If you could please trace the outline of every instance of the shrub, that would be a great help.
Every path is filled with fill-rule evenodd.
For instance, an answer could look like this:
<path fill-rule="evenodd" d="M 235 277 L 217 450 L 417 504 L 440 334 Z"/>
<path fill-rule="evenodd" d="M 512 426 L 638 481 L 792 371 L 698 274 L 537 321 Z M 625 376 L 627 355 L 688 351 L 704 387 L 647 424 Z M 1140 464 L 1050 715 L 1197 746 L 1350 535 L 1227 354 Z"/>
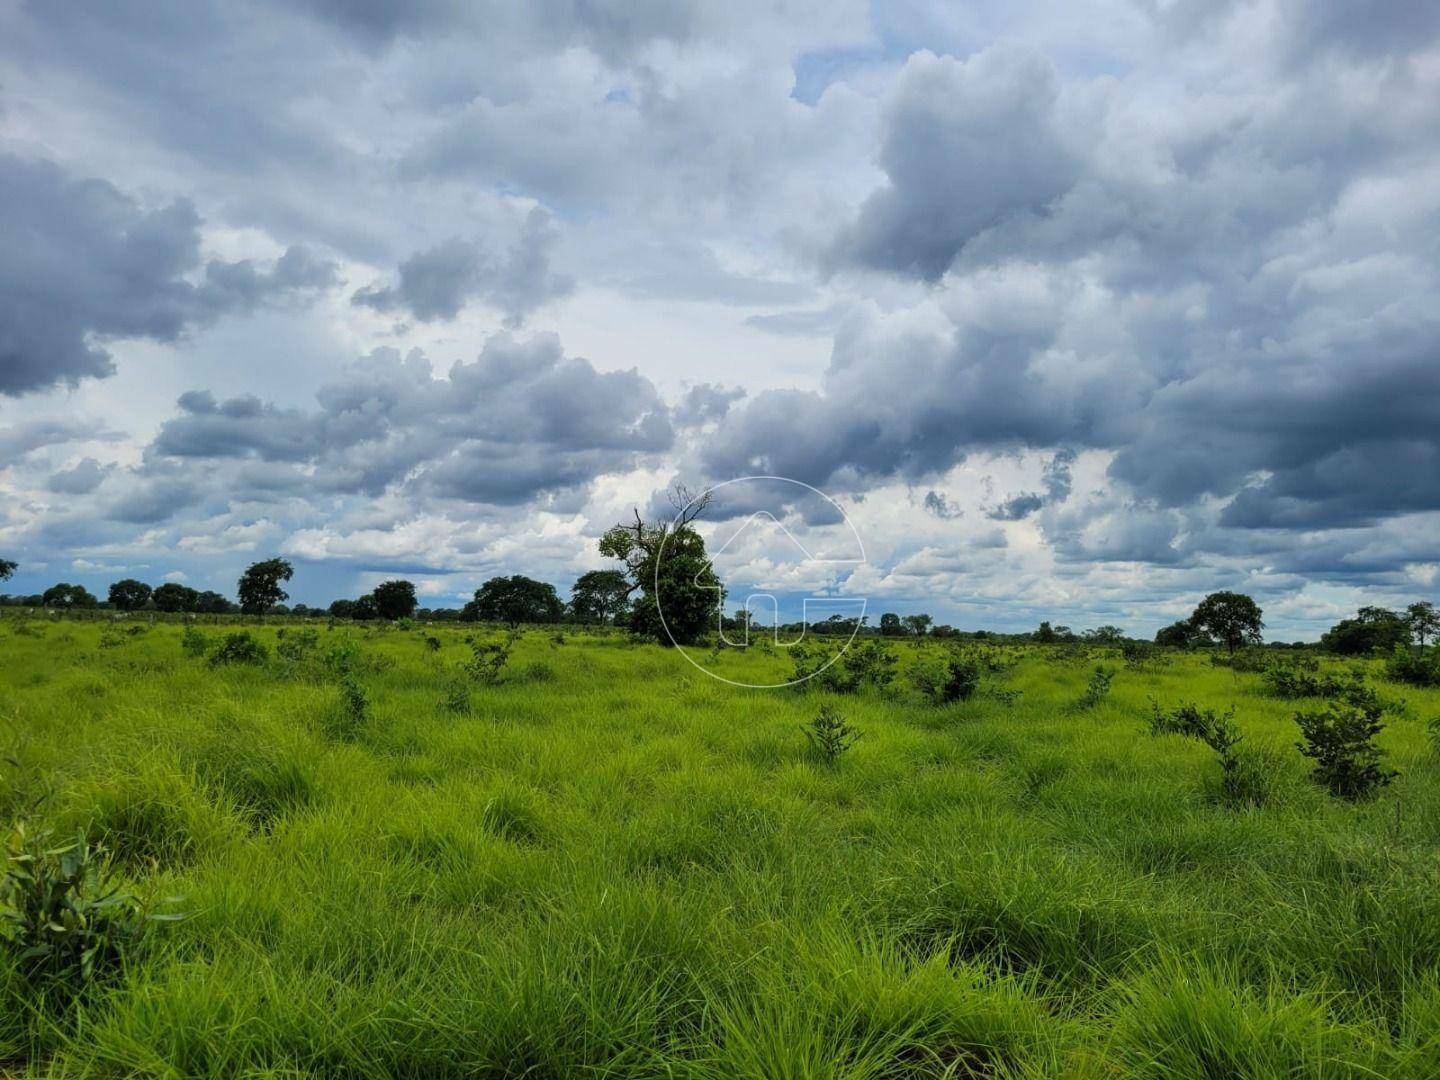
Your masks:
<path fill-rule="evenodd" d="M 16 969 L 33 985 L 58 986 L 74 993 L 113 979 L 142 943 L 148 922 L 174 920 L 181 916 L 150 913 L 114 883 L 114 872 L 102 848 L 90 845 L 82 833 L 72 843 L 56 845 L 50 830 L 27 831 L 23 823 L 17 826 L 6 852 L 6 871 L 0 882 L 0 940 Z"/>
<path fill-rule="evenodd" d="M 1417 653 L 1404 646 L 1397 646 L 1392 652 L 1386 663 L 1386 677 L 1392 681 L 1422 688 L 1440 686 L 1440 649 L 1433 648 L 1428 652 Z"/>
<path fill-rule="evenodd" d="M 840 662 L 857 687 L 861 684 L 868 684 L 878 689 L 885 689 L 892 683 L 895 676 L 897 658 L 885 645 L 873 640 L 847 648 Z"/>
<path fill-rule="evenodd" d="M 1303 755 L 1314 760 L 1313 778 L 1337 797 L 1355 801 L 1371 797 L 1398 774 L 1379 765 L 1383 752 L 1374 742 L 1374 738 L 1385 726 L 1378 721 L 1382 711 L 1378 705 L 1354 705 L 1332 700 L 1323 711 L 1295 713 L 1304 741 L 1296 744 Z"/>
<path fill-rule="evenodd" d="M 910 677 L 913 684 L 933 703 L 938 705 L 967 700 L 974 696 L 979 687 L 981 677 L 979 663 L 968 657 L 952 656 L 942 661 L 923 662 L 911 670 Z"/>
<path fill-rule="evenodd" d="M 1247 648 L 1231 654 L 1212 653 L 1210 659 L 1212 665 L 1230 668 L 1235 671 L 1245 673 L 1260 673 L 1270 668 L 1270 658 L 1264 649 L 1257 648 Z"/>
<path fill-rule="evenodd" d="M 440 651 L 442 644 L 440 640 L 433 635 L 426 635 L 424 641 L 426 648 L 431 652 L 436 652 Z"/>
<path fill-rule="evenodd" d="M 306 628 L 287 635 L 282 627 L 281 639 L 277 644 L 276 653 L 284 659 L 294 662 L 300 662 L 306 660 L 318 646 L 319 636 L 317 629 Z"/>
<path fill-rule="evenodd" d="M 441 707 L 448 711 L 456 713 L 468 713 L 470 709 L 470 687 L 464 679 L 457 678 L 452 680 L 447 684 L 445 694 L 441 701 Z"/>
<path fill-rule="evenodd" d="M 1243 738 L 1229 715 L 1218 717 L 1208 712 L 1207 719 L 1199 738 L 1216 753 L 1221 767 L 1221 799 L 1229 806 L 1257 805 L 1265 800 L 1264 776 L 1255 769 L 1243 767 L 1247 763 L 1236 753 L 1236 748 Z"/>
<path fill-rule="evenodd" d="M 806 735 L 812 751 L 818 759 L 828 766 L 833 766 L 841 755 L 859 740 L 861 733 L 850 725 L 829 705 L 823 705 L 815 718 L 802 729 Z"/>
<path fill-rule="evenodd" d="M 229 633 L 225 637 L 210 655 L 209 662 L 213 667 L 225 664 L 261 664 L 268 658 L 268 648 L 247 631 Z"/>
<path fill-rule="evenodd" d="M 349 739 L 358 736 L 364 728 L 369 718 L 370 702 L 362 687 L 349 673 L 341 677 L 338 688 L 340 697 L 337 719 L 329 728 L 329 733 L 343 739 Z"/>
<path fill-rule="evenodd" d="M 505 667 L 509 662 L 516 636 L 512 634 L 500 643 L 476 641 L 472 644 L 472 658 L 464 666 L 465 672 L 474 680 L 486 685 L 494 685 L 501 681 Z"/>
<path fill-rule="evenodd" d="M 1108 695 L 1116 673 L 1114 669 L 1098 665 L 1094 669 L 1086 689 L 1076 706 L 1081 709 L 1088 709 L 1095 706 Z"/>
<path fill-rule="evenodd" d="M 1162 710 L 1157 702 L 1152 700 L 1152 715 L 1150 719 L 1149 729 L 1151 735 L 1175 734 L 1204 741 L 1208 731 L 1217 726 L 1229 722 L 1233 712 L 1218 716 L 1211 710 L 1202 710 L 1195 704 L 1184 703 L 1168 713 Z"/>

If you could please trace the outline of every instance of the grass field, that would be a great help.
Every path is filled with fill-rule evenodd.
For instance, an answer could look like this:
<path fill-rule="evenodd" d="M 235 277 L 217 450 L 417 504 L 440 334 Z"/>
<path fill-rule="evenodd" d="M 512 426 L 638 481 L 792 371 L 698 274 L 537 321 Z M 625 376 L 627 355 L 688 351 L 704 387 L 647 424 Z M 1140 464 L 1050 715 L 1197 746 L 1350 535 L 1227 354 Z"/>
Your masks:
<path fill-rule="evenodd" d="M 319 627 L 318 657 L 344 638 L 365 714 L 347 712 L 333 664 L 274 656 L 277 627 L 251 628 L 273 651 L 265 664 L 213 666 L 182 651 L 180 625 L 18 624 L 12 617 L 0 633 L 0 712 L 14 756 L 0 809 L 11 820 L 46 791 L 38 816 L 65 832 L 80 827 L 112 849 L 136 892 L 182 897 L 186 920 L 157 928 L 117 981 L 68 1005 L 37 998 L 15 969 L 5 971 L 0 1073 L 198 1076 L 569 1076 L 785 1077 L 1038 1076 L 1440 1076 L 1440 765 L 1425 731 L 1440 695 L 1372 681 L 1386 698 L 1408 700 L 1379 738 L 1399 776 L 1374 802 L 1345 803 L 1310 781 L 1292 717 L 1299 703 L 1266 697 L 1260 679 L 1187 654 L 1145 671 L 1123 667 L 1098 705 L 1076 708 L 1098 656 L 1015 648 L 969 702 L 930 706 L 904 680 L 920 650 L 904 645 L 894 690 L 843 695 L 738 689 L 707 677 L 673 652 L 612 637 L 528 631 L 496 684 L 455 690 L 469 635 L 499 640 L 495 629 Z M 1149 700 L 1233 709 L 1264 804 L 1232 810 L 1221 801 L 1216 756 L 1195 740 L 1148 734 Z M 827 701 L 864 735 L 832 768 L 812 757 L 801 729 Z M 783 672 L 784 659 L 755 650 L 723 652 L 714 663 L 734 678 Z"/>

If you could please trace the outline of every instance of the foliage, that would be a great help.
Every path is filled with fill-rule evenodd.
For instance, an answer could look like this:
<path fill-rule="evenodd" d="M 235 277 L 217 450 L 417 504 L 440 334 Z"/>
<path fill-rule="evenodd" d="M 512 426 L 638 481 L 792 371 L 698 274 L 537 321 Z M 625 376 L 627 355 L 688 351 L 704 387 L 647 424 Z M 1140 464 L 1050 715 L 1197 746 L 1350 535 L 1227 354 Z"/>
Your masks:
<path fill-rule="evenodd" d="M 905 629 L 903 621 L 898 614 L 887 612 L 880 616 L 878 627 L 880 633 L 884 636 L 896 637 L 904 635 Z"/>
<path fill-rule="evenodd" d="M 1386 677 L 1391 680 L 1417 687 L 1440 687 L 1440 650 L 1432 648 L 1427 652 L 1415 652 L 1403 645 L 1396 645 L 1386 663 Z"/>
<path fill-rule="evenodd" d="M 0 558 L 0 581 L 9 580 L 18 568 L 18 563 L 12 560 Z"/>
<path fill-rule="evenodd" d="M 242 613 L 249 615 L 262 615 L 288 598 L 288 594 L 281 586 L 281 582 L 292 580 L 294 567 L 287 561 L 280 558 L 273 558 L 249 565 L 237 583 L 237 595 Z"/>
<path fill-rule="evenodd" d="M 370 717 L 370 701 L 363 688 L 352 673 L 347 672 L 341 676 L 338 684 L 339 698 L 338 709 L 334 722 L 328 726 L 328 731 L 332 736 L 343 739 L 354 739 L 362 733 Z"/>
<path fill-rule="evenodd" d="M 187 625 L 182 632 L 181 643 L 182 650 L 186 656 L 196 659 L 202 658 L 208 653 L 212 643 L 207 635 L 203 633 L 193 626 Z"/>
<path fill-rule="evenodd" d="M 842 754 L 852 747 L 861 736 L 861 732 L 850 725 L 834 708 L 828 705 L 822 705 L 817 715 L 802 730 L 808 739 L 812 753 L 827 766 L 833 766 Z"/>
<path fill-rule="evenodd" d="M 1213 645 L 1212 640 L 1202 631 L 1197 628 L 1191 620 L 1185 619 L 1171 624 L 1163 628 L 1156 633 L 1154 641 L 1157 646 L 1176 648 L 1207 648 Z"/>
<path fill-rule="evenodd" d="M 1325 650 L 1341 655 L 1363 656 L 1378 650 L 1388 652 L 1398 645 L 1410 645 L 1410 630 L 1404 618 L 1395 612 L 1377 607 L 1365 607 L 1360 609 L 1355 618 L 1343 620 L 1322 635 L 1321 644 Z"/>
<path fill-rule="evenodd" d="M 287 633 L 282 627 L 276 649 L 277 654 L 283 659 L 293 662 L 302 662 L 308 659 L 317 649 L 319 641 L 319 632 L 311 627 Z"/>
<path fill-rule="evenodd" d="M 1077 703 L 1077 707 L 1083 710 L 1091 708 L 1098 704 L 1108 696 L 1116 673 L 1113 668 L 1108 668 L 1102 665 L 1097 665 L 1093 671 L 1084 693 Z"/>
<path fill-rule="evenodd" d="M 472 658 L 463 666 L 470 678 L 483 684 L 494 685 L 501 681 L 504 670 L 510 659 L 517 637 L 513 634 L 501 642 L 489 642 L 476 640 L 472 644 Z"/>
<path fill-rule="evenodd" d="M 1202 710 L 1195 704 L 1183 703 L 1169 712 L 1163 711 L 1152 698 L 1152 712 L 1149 728 L 1151 735 L 1176 734 L 1204 741 L 1208 732 L 1232 716 L 1233 712 L 1220 717 L 1210 710 Z"/>
<path fill-rule="evenodd" d="M 0 882 L 0 944 L 12 965 L 34 986 L 53 987 L 73 993 L 113 980 L 142 943 L 149 922 L 172 921 L 179 916 L 148 913 L 134 897 L 120 889 L 104 849 L 91 845 L 82 833 L 70 842 L 57 842 L 51 829 L 29 830 L 23 822 L 17 824 L 6 850 L 6 871 Z"/>
<path fill-rule="evenodd" d="M 964 656 L 952 655 L 943 659 L 925 660 L 918 663 L 911 669 L 910 676 L 914 685 L 934 704 L 945 704 L 972 699 L 980 685 L 981 675 L 979 662 Z"/>
<path fill-rule="evenodd" d="M 1246 595 L 1229 591 L 1220 591 L 1206 596 L 1192 614 L 1189 621 L 1193 628 L 1216 639 L 1225 645 L 1228 653 L 1233 654 L 1244 645 L 1258 645 L 1261 641 L 1261 632 L 1263 628 L 1262 611 L 1252 598 Z"/>
<path fill-rule="evenodd" d="M 579 623 L 612 623 L 621 619 L 628 610 L 631 587 L 623 572 L 616 570 L 596 570 L 583 573 L 572 586 L 570 613 L 573 620 Z"/>
<path fill-rule="evenodd" d="M 201 595 L 197 590 L 174 582 L 167 582 L 155 588 L 151 598 L 156 609 L 168 613 L 193 612 L 197 610 Z"/>
<path fill-rule="evenodd" d="M 1303 755 L 1314 760 L 1313 778 L 1337 797 L 1357 801 L 1373 796 L 1380 787 L 1390 783 L 1398 773 L 1381 766 L 1382 750 L 1373 739 L 1385 726 L 1380 722 L 1381 710 L 1375 705 L 1356 706 L 1333 700 L 1320 712 L 1296 712 L 1295 717 L 1304 741 L 1296 745 Z"/>
<path fill-rule="evenodd" d="M 467 621 L 503 622 L 515 627 L 523 623 L 552 623 L 560 621 L 564 613 L 564 606 L 552 585 L 520 575 L 491 578 L 475 591 L 473 599 L 465 605 L 461 618 Z"/>
<path fill-rule="evenodd" d="M 371 596 L 379 617 L 392 621 L 410 617 L 417 607 L 417 598 L 414 584 L 405 580 L 390 580 L 382 583 L 373 590 Z"/>
<path fill-rule="evenodd" d="M 1440 613 L 1431 602 L 1421 601 L 1410 605 L 1407 609 L 1404 619 L 1409 632 L 1423 650 L 1428 639 L 1440 634 Z"/>
<path fill-rule="evenodd" d="M 149 585 L 134 579 L 123 579 L 114 583 L 109 587 L 108 600 L 116 609 L 127 612 L 141 610 L 151 600 L 152 590 Z"/>
<path fill-rule="evenodd" d="M 59 583 L 46 590 L 42 595 L 42 605 L 48 608 L 59 608 L 92 609 L 98 606 L 98 600 L 82 586 L 68 583 Z"/>
<path fill-rule="evenodd" d="M 263 642 L 255 638 L 247 631 L 227 633 L 217 647 L 210 653 L 209 662 L 212 666 L 235 664 L 262 664 L 268 658 L 269 650 Z"/>

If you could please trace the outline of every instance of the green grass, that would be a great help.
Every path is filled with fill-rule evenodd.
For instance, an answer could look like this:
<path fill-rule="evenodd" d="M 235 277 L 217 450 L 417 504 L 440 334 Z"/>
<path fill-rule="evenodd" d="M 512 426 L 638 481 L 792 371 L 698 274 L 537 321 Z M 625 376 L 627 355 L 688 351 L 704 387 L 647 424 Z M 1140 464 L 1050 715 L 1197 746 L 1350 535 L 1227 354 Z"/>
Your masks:
<path fill-rule="evenodd" d="M 902 676 L 889 696 L 743 690 L 706 677 L 672 651 L 568 631 L 563 645 L 534 630 L 519 642 L 501 685 L 472 687 L 468 711 L 445 706 L 467 633 L 498 640 L 499 632 L 455 627 L 320 629 L 320 647 L 351 637 L 366 661 L 354 676 L 370 705 L 359 723 L 344 712 L 338 676 L 276 656 L 276 627 L 251 628 L 272 650 L 268 664 L 213 667 L 183 654 L 177 624 L 117 635 L 92 622 L 59 622 L 27 634 L 0 622 L 0 720 L 17 759 L 0 799 L 7 820 L 44 795 L 40 815 L 60 828 L 83 827 L 111 848 L 137 891 L 185 897 L 186 921 L 166 926 L 117 983 L 70 1006 L 29 996 L 15 971 L 0 970 L 0 1075 L 871 1077 L 960 1076 L 1363 1077 L 1440 1075 L 1440 765 L 1425 734 L 1440 694 L 1376 684 L 1406 707 L 1380 736 L 1399 777 L 1374 803 L 1344 804 L 1310 782 L 1291 716 L 1300 703 L 1265 697 L 1261 680 L 1188 655 L 1154 671 L 1120 670 L 1100 703 L 1078 708 L 1097 659 L 1023 650 L 970 701 L 935 708 L 905 683 L 917 650 L 902 645 Z M 1215 755 L 1195 740 L 1146 734 L 1150 699 L 1234 710 L 1265 804 L 1233 811 L 1223 804 Z M 864 734 L 832 767 L 815 760 L 802 729 L 826 701 Z M 726 650 L 718 669 L 736 679 L 784 674 L 783 657 Z M 995 699 L 995 687 L 1024 691 L 1014 703 Z"/>

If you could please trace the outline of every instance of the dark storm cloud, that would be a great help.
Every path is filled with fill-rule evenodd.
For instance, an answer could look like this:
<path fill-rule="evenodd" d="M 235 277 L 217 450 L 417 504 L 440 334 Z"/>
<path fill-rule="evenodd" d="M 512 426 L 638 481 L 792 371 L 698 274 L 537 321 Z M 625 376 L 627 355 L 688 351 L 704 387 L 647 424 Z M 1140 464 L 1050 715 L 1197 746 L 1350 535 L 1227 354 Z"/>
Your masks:
<path fill-rule="evenodd" d="M 722 419 L 734 403 L 745 397 L 746 391 L 741 388 L 727 388 L 717 384 L 705 383 L 690 387 L 675 410 L 675 422 L 681 426 L 697 426 Z"/>
<path fill-rule="evenodd" d="M 1006 521 L 1015 521 L 1022 520 L 1042 508 L 1046 503 L 1038 493 L 1022 493 L 1006 500 L 998 506 L 988 511 L 986 516 L 993 520 Z"/>
<path fill-rule="evenodd" d="M 415 495 L 512 505 L 544 493 L 584 486 L 600 474 L 632 468 L 638 456 L 669 449 L 675 437 L 668 410 L 651 383 L 635 371 L 598 372 L 587 360 L 564 356 L 557 338 L 546 333 L 524 341 L 503 334 L 492 337 L 476 361 L 455 363 L 445 380 L 433 376 L 429 362 L 417 352 L 402 358 L 395 350 L 378 350 L 318 390 L 319 410 L 282 409 L 248 396 L 218 401 L 207 391 L 188 392 L 179 399 L 180 414 L 164 423 L 147 455 L 155 460 L 242 460 L 302 466 L 310 489 L 327 493 L 376 495 L 404 483 Z M 293 474 L 274 468 L 247 481 L 249 490 L 286 492 L 296 486 Z"/>
<path fill-rule="evenodd" d="M 0 265 L 0 394 L 14 395 L 111 375 L 115 366 L 103 343 L 107 339 L 138 338 L 167 342 L 230 311 L 243 311 L 330 284 L 334 269 L 303 249 L 293 248 L 267 270 L 248 262 L 204 264 L 204 280 L 194 285 L 185 276 L 202 268 L 198 214 L 183 198 L 149 210 L 102 179 L 78 179 L 52 163 L 0 155 Z"/>
<path fill-rule="evenodd" d="M 922 504 L 925 510 L 937 518 L 944 520 L 950 520 L 963 516 L 963 510 L 953 506 L 944 495 L 931 489 L 925 495 Z"/>
<path fill-rule="evenodd" d="M 355 292 L 352 303 L 382 312 L 404 311 L 422 322 L 454 319 L 471 300 L 481 300 L 501 310 L 511 324 L 518 323 L 535 308 L 572 291 L 574 278 L 551 271 L 551 251 L 559 236 L 549 215 L 538 207 L 529 214 L 513 247 L 502 258 L 492 257 L 480 243 L 456 238 L 411 256 L 400 265 L 398 283 L 393 286 L 372 286 Z"/>

